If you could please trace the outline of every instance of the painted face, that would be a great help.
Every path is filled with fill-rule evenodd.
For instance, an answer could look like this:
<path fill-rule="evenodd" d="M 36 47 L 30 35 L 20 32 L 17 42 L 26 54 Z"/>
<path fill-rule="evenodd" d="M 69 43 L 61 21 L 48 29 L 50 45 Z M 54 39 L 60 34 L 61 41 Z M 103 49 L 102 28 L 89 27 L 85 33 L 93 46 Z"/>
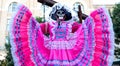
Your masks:
<path fill-rule="evenodd" d="M 66 13 L 65 15 L 65 10 L 64 9 L 60 9 L 58 10 L 57 10 L 55 14 L 58 24 L 58 29 L 60 27 L 61 21 L 64 21 L 65 19 Z"/>
<path fill-rule="evenodd" d="M 62 20 L 66 19 L 65 18 L 65 12 L 62 10 L 58 10 L 56 13 L 57 19 Z"/>
<path fill-rule="evenodd" d="M 52 9 L 52 10 L 49 15 L 53 20 L 57 21 L 58 19 L 63 20 L 64 18 L 64 21 L 68 21 L 68 20 L 72 19 L 72 15 L 70 11 L 68 11 L 68 9 L 61 5 L 55 5 Z"/>
<path fill-rule="evenodd" d="M 63 22 L 68 21 L 72 19 L 72 14 L 70 10 L 69 11 L 68 7 L 65 6 L 60 4 L 57 4 L 53 6 L 51 11 L 49 15 L 50 18 L 55 21 L 58 22 L 58 27 L 59 29 L 62 23 Z"/>

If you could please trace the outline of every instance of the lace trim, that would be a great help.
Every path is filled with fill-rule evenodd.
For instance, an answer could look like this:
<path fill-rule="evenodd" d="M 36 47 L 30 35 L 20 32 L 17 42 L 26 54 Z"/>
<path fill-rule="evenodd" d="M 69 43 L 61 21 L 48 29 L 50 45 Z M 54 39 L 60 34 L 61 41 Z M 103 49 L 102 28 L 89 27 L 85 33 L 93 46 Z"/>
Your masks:
<path fill-rule="evenodd" d="M 68 41 L 51 41 L 45 42 L 46 45 L 45 46 L 46 48 L 51 49 L 71 49 L 75 46 L 76 40 L 72 40 Z"/>
<path fill-rule="evenodd" d="M 55 40 L 53 41 L 49 39 L 49 38 L 44 36 L 44 40 L 45 38 L 44 43 L 45 47 L 49 49 L 72 49 L 75 45 L 77 41 L 76 38 L 77 38 L 76 34 L 70 34 L 70 37 L 69 35 L 68 40 L 60 40 L 62 41 L 58 40 Z"/>

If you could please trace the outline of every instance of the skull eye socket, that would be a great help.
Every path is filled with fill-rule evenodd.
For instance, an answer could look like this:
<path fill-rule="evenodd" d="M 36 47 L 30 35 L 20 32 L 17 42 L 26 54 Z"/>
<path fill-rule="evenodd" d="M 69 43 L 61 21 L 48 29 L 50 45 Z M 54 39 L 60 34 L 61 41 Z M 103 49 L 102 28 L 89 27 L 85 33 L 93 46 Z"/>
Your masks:
<path fill-rule="evenodd" d="M 62 14 L 64 14 L 64 12 L 62 10 Z"/>
<path fill-rule="evenodd" d="M 58 11 L 57 14 L 60 14 L 60 11 Z"/>
<path fill-rule="evenodd" d="M 64 11 L 60 10 L 58 11 L 57 11 L 56 15 L 59 17 L 64 17 L 65 14 Z"/>

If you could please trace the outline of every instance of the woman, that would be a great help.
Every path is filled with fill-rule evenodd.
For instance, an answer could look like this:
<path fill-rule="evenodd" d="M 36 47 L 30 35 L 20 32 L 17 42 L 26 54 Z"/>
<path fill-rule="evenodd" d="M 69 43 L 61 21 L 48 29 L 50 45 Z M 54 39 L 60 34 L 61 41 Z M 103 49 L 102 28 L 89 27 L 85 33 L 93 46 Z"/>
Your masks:
<path fill-rule="evenodd" d="M 67 7 L 58 3 L 52 7 L 52 9 L 49 14 L 48 22 L 39 24 L 32 16 L 32 14 L 28 8 L 23 5 L 19 5 L 18 8 L 18 10 L 15 15 L 12 19 L 11 21 L 10 36 L 11 46 L 12 55 L 14 59 L 14 65 L 17 66 L 63 66 L 111 66 L 113 61 L 114 51 L 114 45 L 113 47 L 114 41 L 114 33 L 113 31 L 111 19 L 109 15 L 107 10 L 104 8 L 100 8 L 92 12 L 91 12 L 90 16 L 86 18 L 84 22 L 81 24 L 78 23 L 74 21 L 75 20 L 73 19 L 78 17 L 74 15 L 72 10 L 71 10 Z M 44 33 L 48 33 L 50 34 L 48 37 L 44 35 Z"/>

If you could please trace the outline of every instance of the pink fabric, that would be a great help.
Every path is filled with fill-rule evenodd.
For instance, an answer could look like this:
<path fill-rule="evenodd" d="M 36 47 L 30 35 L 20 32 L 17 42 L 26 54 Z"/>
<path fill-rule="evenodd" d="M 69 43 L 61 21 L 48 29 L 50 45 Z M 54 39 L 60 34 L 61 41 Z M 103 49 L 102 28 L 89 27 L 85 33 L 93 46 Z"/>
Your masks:
<path fill-rule="evenodd" d="M 72 26 L 72 33 L 73 33 L 78 30 L 78 28 L 82 25 L 80 23 L 76 22 L 74 22 Z"/>
<path fill-rule="evenodd" d="M 10 39 L 12 48 L 11 48 L 13 59 L 14 57 L 14 62 L 15 66 L 55 66 L 53 65 L 60 66 L 64 66 L 62 65 L 69 66 L 110 66 L 112 63 L 112 61 L 108 61 L 113 59 L 113 50 L 114 50 L 113 46 L 114 42 L 110 39 L 114 38 L 112 26 L 112 23 L 109 16 L 107 11 L 103 8 L 98 9 L 94 11 L 90 14 L 90 17 L 86 18 L 85 22 L 84 22 L 81 24 L 76 23 L 76 22 L 72 24 L 67 22 L 62 22 L 60 28 L 57 28 L 57 23 L 55 22 L 49 22 L 48 27 L 47 29 L 46 26 L 46 24 L 44 23 L 39 24 L 32 16 L 32 14 L 28 8 L 23 5 L 20 5 L 17 13 L 13 18 L 13 19 L 10 31 Z M 50 35 L 51 36 L 47 37 L 43 34 L 46 33 L 46 29 L 50 34 Z"/>
<path fill-rule="evenodd" d="M 92 61 L 92 66 L 96 66 L 97 65 L 98 66 L 98 62 L 102 64 L 106 63 L 107 66 L 107 62 L 106 61 L 104 62 L 101 61 L 104 60 L 108 59 L 108 56 L 110 55 L 107 55 L 111 53 L 107 51 L 110 50 L 111 44 L 110 40 L 111 42 L 110 38 L 107 37 L 111 35 L 110 34 L 109 28 L 110 28 L 109 22 L 108 18 L 109 20 L 107 13 L 106 15 L 104 9 L 100 8 L 99 11 L 100 9 L 100 14 L 101 14 L 103 15 L 99 15 L 97 11 L 97 10 L 91 13 L 92 18 L 93 17 L 95 24 L 95 30 L 94 28 L 95 36 L 95 40 L 96 38 L 95 43 L 96 41 L 95 52 L 97 53 L 94 53 L 94 59 Z M 106 48 L 103 50 L 102 47 L 106 46 L 103 44 L 106 44 L 106 41 L 108 41 L 108 46 L 107 50 Z M 103 54 L 103 52 L 100 51 L 105 51 L 104 52 L 105 55 L 106 53 L 106 58 L 105 59 L 99 56 Z M 102 25 L 103 21 L 105 21 L 104 28 L 102 28 L 103 24 Z M 103 37 L 104 35 L 104 39 Z M 103 17 L 100 17 L 101 16 Z M 96 58 L 98 59 L 95 59 Z"/>

